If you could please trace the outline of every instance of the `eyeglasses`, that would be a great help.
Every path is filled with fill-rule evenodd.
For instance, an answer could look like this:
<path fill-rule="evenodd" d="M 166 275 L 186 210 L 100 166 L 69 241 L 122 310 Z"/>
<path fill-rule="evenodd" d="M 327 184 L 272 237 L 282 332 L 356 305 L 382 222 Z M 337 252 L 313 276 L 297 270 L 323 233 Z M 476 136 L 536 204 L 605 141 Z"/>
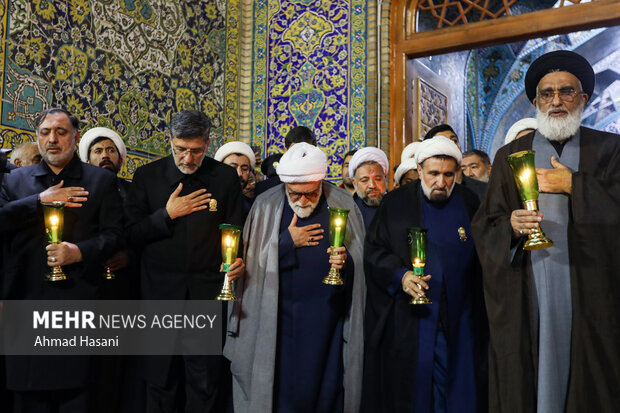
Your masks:
<path fill-rule="evenodd" d="M 291 202 L 295 202 L 299 200 L 303 196 L 310 201 L 313 202 L 318 198 L 320 191 L 320 185 L 318 188 L 313 191 L 309 192 L 305 192 L 305 193 L 293 191 L 288 191 L 289 199 L 290 197 Z"/>
<path fill-rule="evenodd" d="M 175 156 L 183 157 L 187 154 L 189 153 L 192 157 L 196 157 L 200 156 L 205 152 L 205 148 L 184 148 L 173 146 L 172 145 L 172 150 Z"/>
<path fill-rule="evenodd" d="M 538 92 L 538 97 L 543 101 L 547 103 L 552 101 L 555 97 L 556 93 L 562 101 L 569 102 L 573 101 L 577 95 L 581 95 L 583 92 L 577 91 L 571 87 L 565 87 L 567 88 L 562 88 L 558 90 L 546 89 Z"/>

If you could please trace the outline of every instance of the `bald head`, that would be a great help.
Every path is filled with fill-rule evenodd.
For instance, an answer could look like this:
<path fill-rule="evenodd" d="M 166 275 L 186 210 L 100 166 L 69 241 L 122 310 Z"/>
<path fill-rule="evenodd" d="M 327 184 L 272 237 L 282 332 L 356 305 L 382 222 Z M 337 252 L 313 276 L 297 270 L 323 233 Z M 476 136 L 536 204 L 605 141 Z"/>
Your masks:
<path fill-rule="evenodd" d="M 15 148 L 12 152 L 11 157 L 11 161 L 15 166 L 20 167 L 28 166 L 40 163 L 42 159 L 39 150 L 37 143 L 33 142 L 27 142 L 21 144 Z"/>

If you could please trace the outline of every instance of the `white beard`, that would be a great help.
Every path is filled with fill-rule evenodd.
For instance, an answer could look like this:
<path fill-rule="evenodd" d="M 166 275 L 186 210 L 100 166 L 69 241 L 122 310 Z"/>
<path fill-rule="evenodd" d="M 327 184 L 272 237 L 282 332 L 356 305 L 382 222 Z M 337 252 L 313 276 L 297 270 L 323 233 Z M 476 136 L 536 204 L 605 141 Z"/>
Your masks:
<path fill-rule="evenodd" d="M 452 192 L 456 183 L 456 179 L 455 178 L 451 187 L 447 189 L 447 195 L 445 199 L 432 199 L 431 197 L 431 193 L 432 189 L 428 187 L 428 186 L 421 175 L 420 177 L 421 185 L 423 192 L 427 199 L 428 199 L 432 202 L 442 201 L 446 199 L 450 198 Z"/>
<path fill-rule="evenodd" d="M 285 191 L 287 199 L 289 205 L 296 215 L 300 218 L 306 218 L 310 216 L 313 212 L 317 206 L 320 200 L 322 193 L 322 184 L 319 188 L 319 194 L 317 198 L 316 202 L 312 203 L 313 202 L 308 202 L 304 207 L 299 200 L 293 203 L 290 198 L 288 191 Z"/>
<path fill-rule="evenodd" d="M 537 128 L 542 135 L 549 140 L 554 141 L 562 141 L 567 139 L 574 135 L 578 130 L 581 124 L 581 116 L 583 111 L 584 105 L 582 102 L 581 105 L 572 112 L 567 112 L 567 116 L 563 118 L 557 118 L 549 116 L 549 114 L 552 110 L 556 110 L 559 108 L 551 108 L 545 113 L 541 111 L 537 104 L 536 111 L 536 117 L 538 124 Z"/>

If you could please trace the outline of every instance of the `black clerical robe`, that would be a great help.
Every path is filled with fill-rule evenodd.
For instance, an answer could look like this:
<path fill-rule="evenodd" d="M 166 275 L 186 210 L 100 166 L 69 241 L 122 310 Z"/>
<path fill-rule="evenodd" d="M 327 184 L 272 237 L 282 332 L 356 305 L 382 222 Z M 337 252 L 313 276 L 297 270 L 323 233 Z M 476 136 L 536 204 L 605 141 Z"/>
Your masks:
<path fill-rule="evenodd" d="M 471 244 L 469 254 L 459 244 L 458 226 L 453 225 L 452 232 L 456 244 L 436 245 L 433 258 L 428 257 L 429 263 L 434 260 L 433 268 L 444 272 L 444 279 L 449 278 L 451 265 L 463 271 L 463 278 L 455 283 L 464 286 L 460 296 L 447 281 L 430 287 L 434 308 L 409 305 L 410 296 L 403 293 L 400 281 L 406 270 L 411 268 L 407 239 L 407 227 L 421 227 L 429 222 L 423 218 L 423 197 L 420 181 L 415 181 L 387 193 L 367 233 L 365 244 L 365 272 L 367 284 L 367 297 L 365 315 L 365 355 L 362 412 L 415 412 L 417 408 L 430 405 L 431 390 L 427 391 L 426 400 L 420 400 L 417 388 L 423 385 L 428 387 L 429 377 L 422 377 L 419 373 L 420 368 L 428 370 L 427 361 L 432 365 L 433 352 L 420 351 L 421 343 L 433 342 L 439 323 L 438 317 L 443 317 L 448 344 L 448 376 L 454 380 L 446 385 L 449 395 L 453 390 L 461 393 L 455 399 L 469 396 L 471 400 L 479 400 L 478 411 L 486 411 L 486 324 L 479 267 Z M 462 227 L 469 228 L 469 221 L 478 207 L 478 197 L 472 192 L 457 183 L 452 196 L 461 198 L 456 208 L 464 209 Z M 475 380 L 476 395 L 467 395 L 456 388 L 454 378 L 464 372 L 455 360 L 455 353 L 460 357 L 468 357 L 470 364 L 477 368 L 468 375 Z M 463 312 L 470 312 L 467 328 L 458 328 L 459 333 L 452 327 L 465 323 L 460 319 Z M 458 353 L 460 339 L 466 340 L 471 351 Z M 450 394 L 448 404 L 453 406 L 455 398 Z M 429 357 L 431 361 L 418 358 L 423 353 Z M 437 234 L 437 240 L 441 240 L 443 234 Z M 440 227 L 444 224 L 437 221 L 436 226 Z M 445 308 L 438 308 L 441 301 Z M 463 239 L 463 244 L 472 240 Z"/>
<path fill-rule="evenodd" d="M 620 136 L 581 127 L 581 137 L 579 171 L 572 174 L 572 194 L 569 201 L 571 215 L 566 229 L 568 241 L 573 315 L 572 322 L 571 360 L 566 412 L 603 411 L 616 411 L 620 403 L 618 385 L 620 378 L 620 262 L 618 234 L 620 230 Z M 513 255 L 510 250 L 515 246 L 511 236 L 510 214 L 514 209 L 523 209 L 506 156 L 512 153 L 532 149 L 533 133 L 500 148 L 496 155 L 486 197 L 475 217 L 472 226 L 484 273 L 484 288 L 490 328 L 489 378 L 490 412 L 527 412 L 536 410 L 538 328 L 533 311 L 536 304 L 530 254 L 521 248 L 524 237 Z"/>

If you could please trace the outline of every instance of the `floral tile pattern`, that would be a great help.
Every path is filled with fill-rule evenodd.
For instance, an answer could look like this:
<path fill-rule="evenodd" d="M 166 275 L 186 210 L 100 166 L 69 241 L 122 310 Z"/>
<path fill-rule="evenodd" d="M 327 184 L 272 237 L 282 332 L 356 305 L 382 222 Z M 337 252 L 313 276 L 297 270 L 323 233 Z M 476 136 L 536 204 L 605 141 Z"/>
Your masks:
<path fill-rule="evenodd" d="M 366 61 L 367 57 L 366 42 L 367 31 L 366 2 L 359 0 L 257 0 L 254 7 L 254 57 L 252 101 L 252 143 L 262 147 L 266 155 L 284 150 L 284 137 L 293 126 L 304 125 L 316 132 L 319 146 L 326 152 L 330 165 L 327 180 L 340 180 L 340 166 L 343 156 L 350 148 L 364 146 L 366 142 Z"/>
<path fill-rule="evenodd" d="M 137 167 L 148 161 L 168 154 L 167 127 L 171 114 L 182 109 L 198 109 L 206 113 L 213 123 L 210 151 L 220 146 L 225 139 L 236 139 L 237 127 L 238 89 L 237 85 L 238 19 L 226 17 L 236 13 L 239 0 L 171 1 L 147 0 L 0 0 L 0 13 L 4 43 L 1 51 L 4 63 L 1 94 L 0 146 L 9 147 L 34 138 L 34 121 L 37 113 L 50 106 L 65 107 L 82 120 L 84 130 L 97 126 L 106 126 L 118 131 L 128 146 L 128 161 L 121 172 L 122 176 L 131 177 Z"/>

